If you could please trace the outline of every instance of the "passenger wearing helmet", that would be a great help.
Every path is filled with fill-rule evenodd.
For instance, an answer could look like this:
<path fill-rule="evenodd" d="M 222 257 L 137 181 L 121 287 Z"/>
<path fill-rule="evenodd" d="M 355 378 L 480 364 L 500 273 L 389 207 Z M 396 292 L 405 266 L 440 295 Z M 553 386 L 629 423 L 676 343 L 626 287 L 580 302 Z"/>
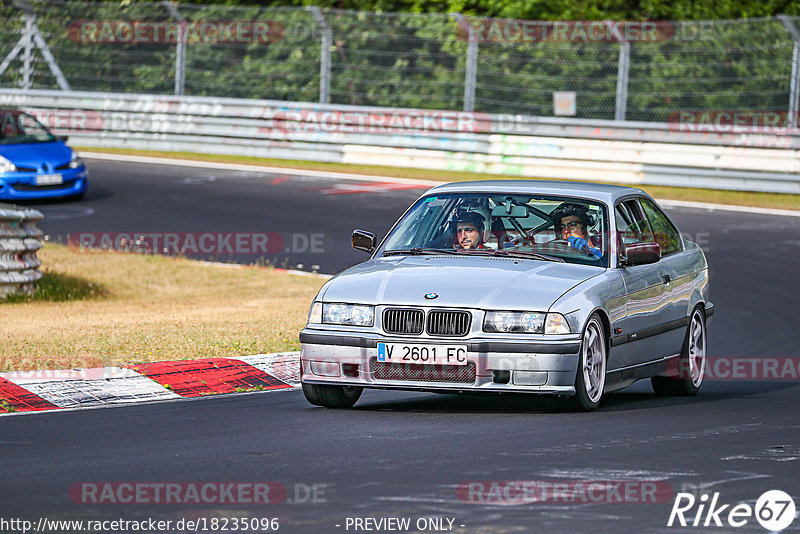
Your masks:
<path fill-rule="evenodd" d="M 552 218 L 556 234 L 560 236 L 563 240 L 567 241 L 567 245 L 578 250 L 586 250 L 594 256 L 598 258 L 602 257 L 602 251 L 594 243 L 588 232 L 588 228 L 594 224 L 586 206 L 573 203 L 563 203 L 550 213 Z"/>
<path fill-rule="evenodd" d="M 454 248 L 467 250 L 484 248 L 484 242 L 485 222 L 483 216 L 479 213 L 471 211 L 464 211 L 456 214 L 451 223 L 451 227 L 453 235 L 452 239 Z"/>

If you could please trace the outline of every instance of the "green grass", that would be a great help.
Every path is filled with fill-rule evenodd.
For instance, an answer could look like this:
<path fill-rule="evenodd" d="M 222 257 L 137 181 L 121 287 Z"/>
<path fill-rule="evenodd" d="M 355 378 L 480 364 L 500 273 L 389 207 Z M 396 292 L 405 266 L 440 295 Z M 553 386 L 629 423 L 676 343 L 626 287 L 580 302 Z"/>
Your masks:
<path fill-rule="evenodd" d="M 106 149 L 85 147 L 80 150 L 102 153 L 112 153 L 204 161 L 274 166 L 306 170 L 314 170 L 351 173 L 378 176 L 387 176 L 448 182 L 493 179 L 514 179 L 514 176 L 456 171 L 443 171 L 385 166 L 348 164 L 240 156 L 214 155 L 183 152 L 164 152 L 124 149 Z M 714 203 L 780 209 L 800 210 L 800 195 L 693 188 L 643 185 L 639 187 L 658 199 L 664 199 Z"/>
<path fill-rule="evenodd" d="M 57 272 L 45 272 L 42 277 L 37 283 L 33 295 L 25 295 L 15 294 L 9 295 L 4 299 L 0 299 L 0 305 L 24 302 L 64 302 L 88 299 L 102 296 L 107 291 L 99 284 L 79 277 Z"/>
<path fill-rule="evenodd" d="M 86 368 L 160 361 L 235 356 L 296 350 L 299 346 L 298 333 L 305 324 L 310 303 L 324 281 L 320 278 L 294 275 L 263 267 L 224 268 L 185 259 L 132 253 L 88 252 L 47 242 L 37 254 L 43 261 L 43 277 L 36 292 L 31 297 L 15 296 L 0 305 L 0 372 L 21 370 Z"/>

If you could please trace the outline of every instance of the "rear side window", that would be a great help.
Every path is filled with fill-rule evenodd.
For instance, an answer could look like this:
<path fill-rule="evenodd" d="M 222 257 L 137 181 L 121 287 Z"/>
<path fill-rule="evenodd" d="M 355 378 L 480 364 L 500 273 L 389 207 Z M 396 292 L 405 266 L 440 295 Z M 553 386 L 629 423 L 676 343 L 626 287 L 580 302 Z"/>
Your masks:
<path fill-rule="evenodd" d="M 653 235 L 647 219 L 642 212 L 638 203 L 634 200 L 629 200 L 621 203 L 616 206 L 615 213 L 618 243 L 620 253 L 624 253 L 625 248 L 629 245 L 638 243 L 653 242 Z"/>
<path fill-rule="evenodd" d="M 643 209 L 652 228 L 656 242 L 658 243 L 661 249 L 661 255 L 666 256 L 682 250 L 682 242 L 678 231 L 661 210 L 656 206 L 654 202 L 646 198 L 641 198 L 640 201 Z"/>

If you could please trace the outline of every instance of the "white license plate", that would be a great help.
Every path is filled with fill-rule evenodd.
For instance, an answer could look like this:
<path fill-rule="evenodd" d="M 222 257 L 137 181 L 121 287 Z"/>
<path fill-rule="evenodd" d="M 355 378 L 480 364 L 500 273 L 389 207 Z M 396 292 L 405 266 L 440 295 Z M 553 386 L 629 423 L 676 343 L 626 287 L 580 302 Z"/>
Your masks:
<path fill-rule="evenodd" d="M 389 363 L 423 364 L 428 365 L 467 365 L 467 345 L 461 345 L 406 344 L 400 343 L 378 343 L 378 361 Z"/>
<path fill-rule="evenodd" d="M 36 185 L 48 185 L 59 184 L 63 183 L 63 178 L 61 174 L 46 174 L 44 175 L 38 175 L 36 178 Z"/>

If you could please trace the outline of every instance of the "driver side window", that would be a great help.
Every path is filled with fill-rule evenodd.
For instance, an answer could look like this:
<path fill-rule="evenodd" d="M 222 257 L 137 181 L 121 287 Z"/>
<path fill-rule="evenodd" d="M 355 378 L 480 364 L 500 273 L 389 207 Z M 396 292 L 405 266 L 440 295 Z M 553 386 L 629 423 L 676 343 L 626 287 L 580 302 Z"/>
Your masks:
<path fill-rule="evenodd" d="M 636 200 L 628 200 L 616 205 L 615 212 L 618 246 L 620 254 L 623 254 L 627 246 L 632 244 L 650 242 L 654 241 L 653 234 L 648 221 L 642 212 L 638 203 Z"/>

